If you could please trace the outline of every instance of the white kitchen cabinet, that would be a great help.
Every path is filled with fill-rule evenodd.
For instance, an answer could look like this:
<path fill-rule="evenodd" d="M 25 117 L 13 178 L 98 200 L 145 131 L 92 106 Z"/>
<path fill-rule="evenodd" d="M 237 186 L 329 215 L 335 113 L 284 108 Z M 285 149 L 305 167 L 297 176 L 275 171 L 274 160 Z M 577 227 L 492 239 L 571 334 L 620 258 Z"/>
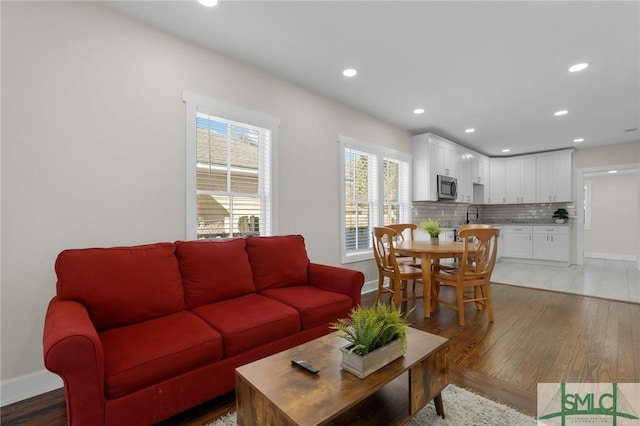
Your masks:
<path fill-rule="evenodd" d="M 569 230 L 569 226 L 533 226 L 533 258 L 537 260 L 545 260 L 561 262 L 569 262 L 570 255 Z"/>
<path fill-rule="evenodd" d="M 506 179 L 505 175 L 506 171 L 506 164 L 504 159 L 491 159 L 489 169 L 489 204 L 502 204 L 506 203 L 506 194 L 505 189 Z"/>
<path fill-rule="evenodd" d="M 487 185 L 489 180 L 489 159 L 486 157 L 478 155 L 473 155 L 471 159 L 471 174 L 472 184 L 476 184 Z"/>
<path fill-rule="evenodd" d="M 467 151 L 459 151 L 459 155 L 458 184 L 458 197 L 457 201 L 462 202 L 470 203 L 473 201 L 473 197 L 472 168 L 472 161 L 473 155 Z"/>
<path fill-rule="evenodd" d="M 536 202 L 568 202 L 572 201 L 571 187 L 572 177 L 572 156 L 573 150 L 565 150 L 563 151 L 538 155 L 536 159 L 536 184 L 537 188 L 536 193 Z"/>
<path fill-rule="evenodd" d="M 436 140 L 428 134 L 414 136 L 411 138 L 413 163 L 412 167 L 413 181 L 413 201 L 437 201 L 436 173 L 433 171 L 435 167 Z"/>
<path fill-rule="evenodd" d="M 503 256 L 513 258 L 531 259 L 533 255 L 532 226 L 513 226 L 509 225 L 502 228 L 502 233 L 504 233 L 504 241 Z"/>
<path fill-rule="evenodd" d="M 498 259 L 505 256 L 504 255 L 504 244 L 505 246 L 504 239 L 504 228 L 502 227 L 496 226 L 496 228 L 500 230 L 500 235 L 498 239 L 497 258 Z"/>
<path fill-rule="evenodd" d="M 444 139 L 441 139 L 436 141 L 436 162 L 435 166 L 436 174 L 459 178 L 459 167 L 460 155 L 456 149 L 456 145 Z"/>
<path fill-rule="evenodd" d="M 535 202 L 536 193 L 535 190 L 536 168 L 536 161 L 535 157 L 516 157 L 505 160 L 505 176 L 506 178 L 505 189 L 506 204 L 531 203 Z"/>

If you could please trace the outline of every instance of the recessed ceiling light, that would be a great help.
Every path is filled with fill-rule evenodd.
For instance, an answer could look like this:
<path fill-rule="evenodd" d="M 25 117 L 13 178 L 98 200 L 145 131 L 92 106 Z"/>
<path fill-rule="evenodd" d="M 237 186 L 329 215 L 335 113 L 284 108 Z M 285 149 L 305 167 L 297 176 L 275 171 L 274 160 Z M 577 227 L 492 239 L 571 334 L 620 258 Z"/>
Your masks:
<path fill-rule="evenodd" d="M 577 138 L 572 141 L 575 143 L 579 143 L 584 141 L 584 138 Z"/>
<path fill-rule="evenodd" d="M 218 0 L 198 0 L 198 2 L 202 5 L 209 7 L 217 6 Z"/>
<path fill-rule="evenodd" d="M 422 114 L 426 111 L 422 108 L 417 108 L 413 110 L 413 113 L 416 114 Z"/>
<path fill-rule="evenodd" d="M 617 170 L 611 170 L 607 172 L 610 174 L 614 174 L 618 172 Z"/>
<path fill-rule="evenodd" d="M 343 75 L 346 77 L 354 77 L 356 74 L 357 76 L 357 70 L 350 68 L 343 70 Z"/>
<path fill-rule="evenodd" d="M 555 116 L 562 116 L 567 114 L 569 112 L 566 110 L 559 110 L 554 113 Z"/>
<path fill-rule="evenodd" d="M 506 149 L 502 149 L 501 152 L 505 153 L 510 152 L 510 149 L 508 148 L 504 148 Z"/>
<path fill-rule="evenodd" d="M 467 133 L 471 133 L 475 132 L 475 129 L 473 128 L 469 128 L 465 129 L 466 134 Z"/>
<path fill-rule="evenodd" d="M 579 63 L 572 66 L 567 70 L 570 72 L 576 72 L 581 71 L 587 68 L 590 65 L 587 63 Z"/>

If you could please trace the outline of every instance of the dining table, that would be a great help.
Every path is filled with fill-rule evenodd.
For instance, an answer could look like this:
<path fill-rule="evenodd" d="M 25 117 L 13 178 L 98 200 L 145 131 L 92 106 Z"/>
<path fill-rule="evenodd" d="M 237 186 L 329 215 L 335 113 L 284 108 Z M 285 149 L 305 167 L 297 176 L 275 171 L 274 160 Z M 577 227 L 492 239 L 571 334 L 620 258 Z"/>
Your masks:
<path fill-rule="evenodd" d="M 461 258 L 464 250 L 464 243 L 457 241 L 441 241 L 437 244 L 431 244 L 430 241 L 417 240 L 394 241 L 394 249 L 397 254 L 421 259 L 421 263 L 423 287 L 424 317 L 429 319 L 432 308 L 432 300 L 431 267 L 433 261 L 438 263 L 441 259 L 452 258 Z M 470 244 L 470 249 L 474 246 Z"/>

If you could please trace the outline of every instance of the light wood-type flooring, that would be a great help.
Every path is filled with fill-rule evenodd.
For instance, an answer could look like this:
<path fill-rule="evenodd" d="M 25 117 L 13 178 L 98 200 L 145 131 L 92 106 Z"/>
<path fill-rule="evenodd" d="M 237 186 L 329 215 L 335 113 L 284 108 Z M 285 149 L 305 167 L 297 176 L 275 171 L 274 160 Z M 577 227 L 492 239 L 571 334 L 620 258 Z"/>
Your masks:
<path fill-rule="evenodd" d="M 413 327 L 450 338 L 450 381 L 456 384 L 535 416 L 537 382 L 640 382 L 640 304 L 607 300 L 596 298 L 507 285 L 495 284 L 492 289 L 496 322 L 489 324 L 485 312 L 476 310 L 471 303 L 465 309 L 466 328 L 457 326 L 457 313 L 441 305 L 429 320 L 422 317 L 422 301 L 404 303 L 403 310 L 415 308 L 410 317 Z M 1 425 L 66 425 L 64 396 L 61 389 L 1 408 Z M 166 425 L 202 425 L 234 409 L 234 393 L 223 396 L 162 423 Z M 363 295 L 363 306 L 374 302 L 374 293 Z M 453 293 L 445 293 L 445 297 L 453 299 Z"/>

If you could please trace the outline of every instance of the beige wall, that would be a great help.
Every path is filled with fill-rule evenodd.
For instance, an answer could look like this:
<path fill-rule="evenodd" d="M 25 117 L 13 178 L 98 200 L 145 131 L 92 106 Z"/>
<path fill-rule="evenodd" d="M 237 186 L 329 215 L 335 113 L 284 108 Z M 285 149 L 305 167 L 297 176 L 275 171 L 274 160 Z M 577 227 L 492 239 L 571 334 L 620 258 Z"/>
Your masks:
<path fill-rule="evenodd" d="M 584 254 L 599 254 L 595 257 L 610 257 L 623 256 L 624 258 L 635 257 L 638 250 L 638 209 L 639 199 L 638 173 L 628 173 L 617 175 L 609 175 L 585 176 L 585 181 L 591 180 L 592 209 L 591 230 L 584 230 Z"/>
<path fill-rule="evenodd" d="M 618 165 L 636 163 L 640 163 L 640 139 L 639 141 L 598 147 L 593 148 L 579 149 L 574 153 L 573 162 L 574 171 L 576 169 L 612 165 Z"/>
<path fill-rule="evenodd" d="M 55 292 L 54 262 L 57 254 L 64 248 L 134 244 L 185 239 L 185 109 L 181 94 L 186 90 L 275 116 L 281 119 L 279 147 L 279 233 L 303 233 L 311 260 L 335 265 L 340 264 L 338 135 L 345 135 L 410 152 L 409 133 L 273 76 L 135 22 L 93 2 L 2 2 L 2 250 L 2 353 L 2 382 L 42 370 L 42 325 L 47 303 Z M 366 270 L 369 279 L 375 277 L 371 262 L 352 266 Z"/>

